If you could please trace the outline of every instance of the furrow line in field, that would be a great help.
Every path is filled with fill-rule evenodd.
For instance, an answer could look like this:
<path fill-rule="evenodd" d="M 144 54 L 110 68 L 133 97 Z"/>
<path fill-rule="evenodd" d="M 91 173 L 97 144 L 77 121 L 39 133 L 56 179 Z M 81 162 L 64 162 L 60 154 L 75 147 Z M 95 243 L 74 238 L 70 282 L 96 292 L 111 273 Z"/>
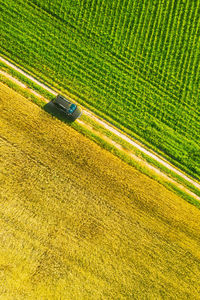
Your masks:
<path fill-rule="evenodd" d="M 158 21 L 158 17 L 160 13 L 160 11 L 161 5 L 156 6 L 155 4 L 152 9 L 152 11 L 150 15 L 150 19 L 148 20 L 147 29 L 144 39 L 143 43 L 145 44 L 143 45 L 150 45 L 150 42 L 152 38 L 153 32 L 155 31 L 155 27 L 157 27 Z M 145 46 L 147 47 L 143 47 L 141 51 L 140 57 L 144 58 L 144 66 L 145 70 L 151 71 L 151 68 L 149 68 L 148 57 L 149 52 L 151 52 L 151 48 L 150 50 L 149 47 Z"/>
<path fill-rule="evenodd" d="M 188 42 L 192 33 L 191 31 L 190 33 L 191 27 L 191 18 L 193 23 L 194 21 L 193 17 L 194 19 L 195 10 L 189 9 L 191 10 L 186 9 L 186 10 L 187 11 L 183 10 L 182 22 L 179 22 L 177 26 L 177 30 L 178 40 L 176 46 L 176 52 L 174 56 L 176 63 L 173 64 L 171 69 L 173 74 L 177 73 L 178 74 L 180 69 L 182 68 L 184 63 L 185 63 L 185 59 L 184 59 L 186 52 L 182 50 L 188 47 L 189 43 Z M 189 2 L 186 3 L 186 8 L 189 4 Z M 188 35 L 188 31 L 189 29 L 189 33 Z M 183 78 L 182 81 L 184 81 Z M 178 57 L 178 61 L 177 59 Z"/>
<path fill-rule="evenodd" d="M 197 24 L 197 27 L 196 24 L 195 20 L 197 19 L 198 22 L 199 18 L 200 9 L 196 9 L 196 13 L 197 11 L 195 18 L 194 16 L 194 20 L 195 26 L 192 22 L 193 26 L 191 33 L 189 30 L 188 34 L 190 37 L 190 41 L 192 35 L 195 35 L 195 38 L 193 38 L 192 44 L 190 47 L 191 50 L 187 52 L 186 57 L 184 64 L 183 66 L 182 64 L 182 70 L 181 67 L 178 76 L 182 81 L 185 74 L 185 87 L 184 92 L 185 90 L 185 96 L 187 95 L 186 92 L 186 87 L 189 86 L 190 80 L 191 82 L 191 77 L 194 78 L 192 77 L 196 78 L 192 80 L 192 84 L 197 78 L 198 81 L 199 77 L 198 71 L 199 67 L 199 52 L 194 50 L 198 48 L 200 29 L 200 28 Z M 189 92 L 194 91 L 195 87 L 193 84 L 193 88 L 189 88 Z M 186 42 L 185 45 L 185 50 L 186 50 L 188 46 Z M 189 70 L 191 70 L 191 76 L 189 71 Z M 197 91 L 198 89 L 198 84 L 196 89 Z M 200 7 L 200 3 L 199 6 Z"/>
<path fill-rule="evenodd" d="M 176 72 L 178 77 L 179 73 L 183 74 L 182 75 L 181 79 L 184 83 L 184 87 L 188 85 L 186 85 L 187 71 L 187 67 L 191 68 L 189 67 L 191 66 L 187 66 L 190 60 L 191 53 L 195 50 L 191 46 L 191 42 L 190 44 L 191 38 L 193 38 L 193 44 L 195 40 L 192 36 L 194 33 L 194 28 L 192 25 L 195 21 L 194 16 L 195 18 L 195 11 L 197 11 L 193 9 L 193 10 L 189 10 L 189 13 L 184 15 L 186 15 L 186 19 L 191 21 L 190 24 L 184 24 L 181 26 L 179 44 L 177 47 L 175 57 L 176 63 L 174 63 L 172 67 L 172 71 L 175 75 Z M 190 11 L 193 13 L 191 14 L 190 15 Z"/>
<path fill-rule="evenodd" d="M 49 17 L 50 17 L 50 16 L 49 15 Z M 38 26 L 38 25 L 37 24 L 37 26 Z"/>
<path fill-rule="evenodd" d="M 88 115 L 104 127 L 121 138 L 141 151 L 157 161 L 186 180 L 191 183 L 197 188 L 200 189 L 200 184 L 190 178 L 172 166 L 161 158 L 156 155 L 135 142 L 128 137 L 126 136 L 110 125 L 99 119 L 88 111 L 84 110 L 84 114 Z M 57 93 L 47 86 L 41 83 L 37 80 L 20 69 L 4 59 L 5 58 L 0 57 L 1 62 L 2 61 L 19 72 L 45 89 L 51 93 L 55 95 L 57 95 Z"/>
<path fill-rule="evenodd" d="M 162 5 L 162 9 L 164 10 L 164 14 L 163 17 L 160 14 L 159 23 L 160 24 L 160 20 L 162 18 L 164 19 L 161 21 L 164 24 L 160 25 L 161 28 L 161 33 L 159 37 L 158 46 L 157 46 L 159 50 L 163 52 L 166 51 L 166 47 L 169 47 L 167 41 L 169 33 L 169 29 L 170 30 L 173 23 L 173 5 L 171 10 L 169 7 L 171 6 L 171 2 L 169 1 L 168 0 L 167 7 L 164 6 L 166 5 Z M 169 73 L 162 74 L 164 73 L 164 70 L 162 64 L 163 60 L 165 56 L 161 55 L 159 61 L 157 65 L 157 68 L 161 70 L 162 77 L 161 78 L 161 82 L 163 85 L 165 81 L 172 83 L 171 82 L 171 80 L 169 82 L 170 75 Z M 180 81 L 177 87 L 176 85 L 176 89 L 181 86 L 181 82 Z"/>
<path fill-rule="evenodd" d="M 80 68 L 79 64 L 77 67 L 77 73 L 78 71 L 80 76 L 80 69 L 81 67 L 82 69 L 82 65 Z M 127 99 L 126 98 L 126 103 L 127 101 L 130 102 L 132 105 L 132 101 L 130 101 Z M 91 79 L 94 80 L 95 75 L 89 78 L 93 78 Z M 96 82 L 96 86 L 98 90 L 99 86 Z M 129 98 L 129 97 L 125 91 L 127 97 Z M 193 127 L 190 127 L 190 131 L 191 129 Z M 107 85 L 107 89 L 108 91 L 108 87 Z M 91 73 L 91 68 L 90 71 Z M 87 78 L 87 73 L 86 76 Z M 142 97 L 141 100 L 143 99 Z M 124 91 L 123 92 L 124 94 Z"/>
<path fill-rule="evenodd" d="M 115 114 L 114 112 L 113 114 Z M 124 122 L 123 124 L 125 124 Z M 112 114 L 111 115 L 112 117 Z"/>
<path fill-rule="evenodd" d="M 175 37 L 173 33 L 177 31 L 175 29 L 177 25 L 177 19 L 180 18 L 180 14 L 178 13 L 177 12 L 177 7 L 180 9 L 178 4 L 180 3 L 175 0 L 172 0 L 172 4 L 170 16 L 170 22 L 168 27 L 166 43 L 167 45 L 167 49 L 162 69 L 162 73 L 169 74 L 169 76 L 170 76 L 174 75 L 169 71 L 171 54 L 172 50 L 175 45 L 176 35 Z"/>
<path fill-rule="evenodd" d="M 51 46 L 52 48 L 52 45 Z M 48 47 L 48 46 L 47 45 L 47 47 Z M 63 48 L 64 50 L 64 47 Z"/>

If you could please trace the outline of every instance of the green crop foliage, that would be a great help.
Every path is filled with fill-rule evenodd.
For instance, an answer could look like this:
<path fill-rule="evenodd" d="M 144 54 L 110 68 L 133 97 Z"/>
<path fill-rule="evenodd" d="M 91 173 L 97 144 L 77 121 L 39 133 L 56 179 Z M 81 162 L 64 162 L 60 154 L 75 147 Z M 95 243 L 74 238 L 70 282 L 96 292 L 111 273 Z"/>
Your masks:
<path fill-rule="evenodd" d="M 199 29 L 199 19 L 200 1 L 157 0 L 153 1 L 145 0 L 134 1 L 130 0 L 107 1 L 103 0 L 63 0 L 59 1 L 33 0 L 3 0 L 0 5 L 1 13 L 1 29 L 2 33 L 1 46 L 2 53 L 34 74 L 43 81 L 66 90 L 78 97 L 80 102 L 128 133 L 138 137 L 178 166 L 191 175 L 200 180 L 200 163 L 199 158 L 200 148 L 199 95 Z"/>

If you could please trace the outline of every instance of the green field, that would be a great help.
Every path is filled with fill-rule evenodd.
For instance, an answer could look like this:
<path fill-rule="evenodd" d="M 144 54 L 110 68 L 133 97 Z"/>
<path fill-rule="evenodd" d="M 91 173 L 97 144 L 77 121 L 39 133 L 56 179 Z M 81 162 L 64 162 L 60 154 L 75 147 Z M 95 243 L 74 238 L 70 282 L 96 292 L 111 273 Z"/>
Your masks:
<path fill-rule="evenodd" d="M 9 88 L 0 83 L 0 141 L 1 149 L 0 164 L 1 168 L 0 189 L 0 298 L 21 300 L 30 299 L 38 300 L 45 299 L 95 300 L 138 299 L 162 299 L 199 300 L 200 256 L 199 248 L 200 242 L 200 210 L 186 202 L 159 184 L 128 165 L 83 136 L 68 125 L 61 122 Z"/>
<path fill-rule="evenodd" d="M 199 85 L 200 81 L 199 64 L 200 53 L 199 48 L 199 31 L 200 1 L 151 0 L 116 0 L 112 1 L 96 0 L 58 0 L 51 1 L 43 0 L 2 0 L 0 5 L 1 13 L 1 49 L 2 53 L 30 71 L 46 82 L 58 87 L 62 87 L 71 94 L 79 98 L 80 102 L 128 133 L 151 145 L 154 150 L 161 151 L 172 162 L 196 178 L 200 180 L 200 142 Z"/>

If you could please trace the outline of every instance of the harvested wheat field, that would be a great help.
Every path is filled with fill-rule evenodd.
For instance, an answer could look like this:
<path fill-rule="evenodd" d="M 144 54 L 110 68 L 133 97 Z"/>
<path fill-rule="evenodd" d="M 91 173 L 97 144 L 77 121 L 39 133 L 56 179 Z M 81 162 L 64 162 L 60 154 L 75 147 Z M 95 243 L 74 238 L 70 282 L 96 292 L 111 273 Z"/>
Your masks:
<path fill-rule="evenodd" d="M 1 20 L 0 24 L 1 36 L 0 43 L 1 53 L 11 60 L 51 86 L 65 89 L 66 93 L 76 96 L 78 101 L 88 108 L 127 133 L 135 137 L 158 152 L 173 164 L 200 181 L 200 166 L 199 155 L 200 151 L 199 92 L 200 73 L 199 62 L 200 53 L 199 40 L 199 31 L 200 0 L 117 0 L 113 1 L 101 0 L 0 0 L 0 6 Z"/>
<path fill-rule="evenodd" d="M 200 211 L 160 185 L 121 161 L 77 132 L 68 125 L 61 122 L 4 85 L 1 85 L 0 98 L 1 115 L 0 120 L 1 164 L 0 238 L 0 299 L 107 299 L 200 299 Z"/>

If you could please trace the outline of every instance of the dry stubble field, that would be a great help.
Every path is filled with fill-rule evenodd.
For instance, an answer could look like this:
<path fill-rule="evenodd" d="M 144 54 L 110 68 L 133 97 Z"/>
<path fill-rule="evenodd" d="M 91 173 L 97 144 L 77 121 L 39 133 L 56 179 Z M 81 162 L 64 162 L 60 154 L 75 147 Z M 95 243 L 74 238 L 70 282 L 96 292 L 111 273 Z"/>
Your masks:
<path fill-rule="evenodd" d="M 65 89 L 66 94 L 70 95 L 89 109 L 124 131 L 129 135 L 138 139 L 152 149 L 158 152 L 173 164 L 200 181 L 200 153 L 199 90 L 200 75 L 199 60 L 199 23 L 200 1 L 184 0 L 180 1 L 174 0 L 117 0 L 111 1 L 103 0 L 3 0 L 0 3 L 0 26 L 1 34 L 0 45 L 1 53 L 48 85 L 56 87 L 60 90 Z"/>
<path fill-rule="evenodd" d="M 200 295 L 199 279 L 200 275 L 200 211 L 160 185 L 121 161 L 75 131 L 69 126 L 52 117 L 38 107 L 1 83 L 0 100 L 1 115 L 0 120 L 1 165 L 0 236 L 0 291 L 1 299 L 151 299 L 199 299 Z"/>

